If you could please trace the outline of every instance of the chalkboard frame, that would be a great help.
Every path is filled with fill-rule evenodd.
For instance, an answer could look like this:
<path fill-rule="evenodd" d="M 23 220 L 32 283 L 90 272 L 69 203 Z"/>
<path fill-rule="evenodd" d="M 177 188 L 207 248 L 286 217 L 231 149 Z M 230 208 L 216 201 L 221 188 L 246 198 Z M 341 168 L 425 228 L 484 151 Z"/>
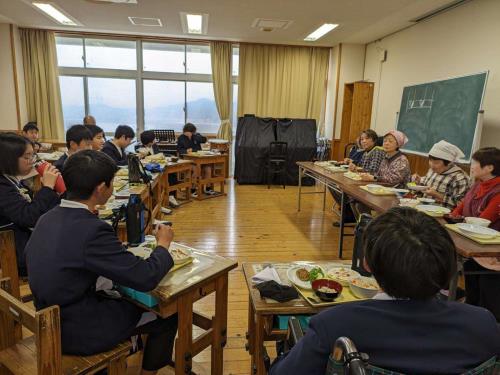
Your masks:
<path fill-rule="evenodd" d="M 484 112 L 483 106 L 487 83 L 489 76 L 489 70 L 483 71 L 441 79 L 424 82 L 410 84 L 402 87 L 400 108 L 402 107 L 404 95 L 404 89 L 437 82 L 439 82 L 478 75 L 485 74 L 485 78 L 478 112 L 470 156 L 464 159 L 460 159 L 457 163 L 466 164 L 470 164 L 472 154 L 478 149 L 482 132 Z M 410 154 L 418 155 L 427 157 L 428 153 L 402 148 L 401 151 Z M 399 110 L 396 114 L 395 128 L 398 129 L 400 114 Z"/>

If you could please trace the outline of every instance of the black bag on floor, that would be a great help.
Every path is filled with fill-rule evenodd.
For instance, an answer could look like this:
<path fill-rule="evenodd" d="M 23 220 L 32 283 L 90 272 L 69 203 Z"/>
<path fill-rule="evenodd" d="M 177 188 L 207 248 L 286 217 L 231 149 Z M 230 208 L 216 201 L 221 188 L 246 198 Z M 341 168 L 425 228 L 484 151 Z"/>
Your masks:
<path fill-rule="evenodd" d="M 364 231 L 366 227 L 371 221 L 373 219 L 371 215 L 365 213 L 360 216 L 359 221 L 355 229 L 354 236 L 354 244 L 352 262 L 352 269 L 358 272 L 364 276 L 371 276 L 371 273 L 366 270 L 363 266 L 364 253 L 363 244 L 362 240 Z"/>

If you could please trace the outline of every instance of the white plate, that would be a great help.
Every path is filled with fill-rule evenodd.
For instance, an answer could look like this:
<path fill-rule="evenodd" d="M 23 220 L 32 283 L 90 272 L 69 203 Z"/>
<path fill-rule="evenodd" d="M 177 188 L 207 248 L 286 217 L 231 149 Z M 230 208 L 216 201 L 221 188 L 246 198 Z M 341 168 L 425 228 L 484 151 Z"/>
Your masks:
<path fill-rule="evenodd" d="M 326 273 L 327 277 L 335 280 L 340 282 L 342 285 L 347 286 L 354 279 L 361 276 L 357 271 L 351 269 L 347 266 L 343 267 L 333 267 L 329 269 Z"/>
<path fill-rule="evenodd" d="M 500 232 L 493 229 L 477 225 L 464 223 L 460 223 L 455 225 L 461 231 L 472 236 L 483 239 L 491 239 L 496 237 L 500 235 Z"/>
<path fill-rule="evenodd" d="M 429 188 L 425 185 L 411 185 L 408 183 L 407 185 L 408 189 L 416 191 L 424 191 L 428 189 Z"/>
<path fill-rule="evenodd" d="M 303 281 L 298 278 L 296 274 L 296 271 L 301 268 L 303 268 L 309 271 L 314 268 L 319 266 L 309 265 L 294 265 L 288 269 L 287 272 L 287 276 L 290 282 L 303 289 L 310 290 L 312 290 L 311 282 L 309 281 Z"/>
<path fill-rule="evenodd" d="M 434 205 L 428 205 L 420 204 L 415 207 L 416 209 L 424 212 L 429 214 L 433 216 L 441 216 L 445 214 L 449 214 L 451 212 L 448 208 L 440 206 Z"/>
<path fill-rule="evenodd" d="M 141 258 L 146 259 L 150 256 L 153 250 L 147 247 L 143 246 L 139 246 L 137 247 L 132 247 L 127 249 L 128 251 L 137 256 Z"/>
<path fill-rule="evenodd" d="M 436 202 L 435 199 L 429 198 L 417 198 L 418 201 L 424 204 L 431 204 Z"/>
<path fill-rule="evenodd" d="M 377 184 L 367 184 L 366 186 L 369 190 L 373 190 L 384 189 L 384 186 Z"/>
<path fill-rule="evenodd" d="M 391 188 L 387 188 L 387 190 L 397 193 L 401 194 L 405 194 L 409 193 L 409 190 L 407 189 Z"/>

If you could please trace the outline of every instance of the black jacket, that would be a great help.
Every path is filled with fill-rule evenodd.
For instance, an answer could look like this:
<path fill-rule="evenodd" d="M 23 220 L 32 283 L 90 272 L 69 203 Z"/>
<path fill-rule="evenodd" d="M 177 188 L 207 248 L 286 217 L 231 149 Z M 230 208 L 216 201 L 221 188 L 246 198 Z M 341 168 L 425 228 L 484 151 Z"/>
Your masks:
<path fill-rule="evenodd" d="M 125 166 L 128 164 L 127 157 L 125 150 L 122 149 L 122 153 L 120 154 L 116 147 L 111 141 L 112 140 L 109 140 L 105 142 L 101 151 L 103 152 L 112 158 L 118 166 Z"/>
<path fill-rule="evenodd" d="M 62 172 L 64 164 L 68 158 L 68 156 L 65 152 L 59 159 L 53 163 L 53 166 L 57 168 L 60 172 Z"/>
<path fill-rule="evenodd" d="M 65 354 L 88 355 L 109 350 L 130 336 L 144 311 L 128 301 L 105 298 L 95 292 L 96 279 L 101 275 L 119 284 L 141 291 L 153 290 L 174 264 L 169 252 L 158 246 L 147 260 L 135 256 L 124 248 L 114 232 L 111 226 L 84 208 L 74 208 L 56 207 L 40 219 L 26 247 L 26 252 L 30 287 L 33 293 L 36 308 L 41 309 L 54 305 L 60 305 L 62 340 L 62 349 Z"/>
<path fill-rule="evenodd" d="M 485 309 L 460 303 L 435 300 L 426 301 L 404 300 L 370 300 L 336 306 L 322 312 L 312 318 L 306 334 L 288 354 L 273 364 L 270 370 L 269 375 L 324 375 L 328 358 L 338 337 L 345 336 L 352 339 L 358 350 L 369 355 L 369 363 L 378 367 L 403 373 L 420 374 L 461 374 L 477 366 L 494 356 L 500 354 L 500 331 L 492 314 Z"/>
<path fill-rule="evenodd" d="M 197 133 L 190 138 L 183 134 L 178 137 L 177 142 L 177 148 L 179 155 L 183 155 L 188 153 L 187 149 L 192 149 L 192 152 L 200 151 L 202 149 L 201 144 L 207 142 L 207 138 Z"/>
<path fill-rule="evenodd" d="M 3 229 L 11 229 L 14 231 L 18 268 L 20 275 L 26 276 L 26 267 L 24 251 L 27 242 L 32 232 L 30 228 L 34 227 L 41 216 L 59 203 L 59 196 L 51 188 L 43 187 L 34 195 L 21 183 L 20 185 L 28 191 L 29 195 L 33 197 L 31 203 L 23 197 L 18 189 L 9 179 L 0 174 L 0 226 Z"/>

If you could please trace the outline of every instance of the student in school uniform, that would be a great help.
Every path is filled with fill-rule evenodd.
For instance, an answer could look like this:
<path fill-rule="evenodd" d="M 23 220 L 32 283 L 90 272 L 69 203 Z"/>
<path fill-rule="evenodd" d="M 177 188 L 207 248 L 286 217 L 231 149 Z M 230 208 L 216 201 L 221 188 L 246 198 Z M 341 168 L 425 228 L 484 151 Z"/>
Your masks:
<path fill-rule="evenodd" d="M 153 373 L 171 362 L 173 346 L 177 328 L 177 315 L 162 319 L 121 298 L 109 298 L 109 292 L 96 291 L 97 280 L 112 282 L 144 292 L 153 290 L 174 264 L 168 249 L 173 238 L 173 232 L 171 226 L 159 225 L 156 235 L 158 245 L 147 260 L 137 257 L 126 250 L 109 224 L 99 219 L 94 212 L 96 205 L 104 205 L 113 193 L 113 179 L 117 168 L 115 162 L 106 154 L 92 150 L 86 150 L 71 156 L 65 165 L 63 175 L 67 189 L 67 200 L 62 200 L 61 205 L 53 209 L 40 219 L 26 248 L 28 270 L 30 275 L 29 284 L 32 291 L 36 308 L 41 309 L 54 305 L 60 306 L 62 351 L 66 354 L 90 355 L 109 350 L 131 336 L 147 333 L 148 337 L 145 345 L 142 365 L 143 373 Z"/>
<path fill-rule="evenodd" d="M 112 158 L 115 162 L 117 166 L 124 166 L 128 165 L 127 156 L 125 150 L 132 142 L 132 141 L 135 136 L 135 132 L 130 126 L 126 125 L 120 125 L 116 128 L 114 138 L 111 140 L 106 141 L 102 149 L 102 153 L 103 152 Z"/>
<path fill-rule="evenodd" d="M 60 173 L 55 167 L 51 166 L 46 168 L 41 179 L 42 188 L 35 194 L 20 180 L 32 171 L 35 158 L 32 144 L 28 139 L 13 133 L 2 133 L 0 139 L 0 228 L 14 230 L 17 263 L 19 274 L 25 277 L 27 273 L 24 252 L 25 246 L 31 234 L 33 228 L 41 216 L 59 203 L 59 196 L 54 190 L 55 183 Z"/>
<path fill-rule="evenodd" d="M 177 142 L 177 149 L 180 156 L 195 152 L 201 151 L 202 149 L 201 143 L 202 144 L 207 142 L 207 138 L 198 133 L 195 125 L 191 123 L 187 123 L 183 128 L 183 134 L 178 137 Z M 203 177 L 208 179 L 211 175 L 211 166 L 205 166 L 203 170 Z M 206 186 L 205 194 L 212 195 L 216 194 L 212 186 Z M 192 188 L 192 196 L 197 197 L 196 189 Z M 193 168 L 193 179 L 197 177 Z"/>
<path fill-rule="evenodd" d="M 345 336 L 352 340 L 359 351 L 369 355 L 369 363 L 385 370 L 413 374 L 461 374 L 476 367 L 500 353 L 500 331 L 492 314 L 484 308 L 436 299 L 436 295 L 440 289 L 447 286 L 454 272 L 456 257 L 454 244 L 446 229 L 433 218 L 411 208 L 396 207 L 374 219 L 367 227 L 364 236 L 366 268 L 371 270 L 382 291 L 371 300 L 345 304 L 330 308 L 312 317 L 305 335 L 288 354 L 278 359 L 270 369 L 270 375 L 325 375 L 328 358 L 337 338 Z"/>
<path fill-rule="evenodd" d="M 83 125 L 72 125 L 66 132 L 66 144 L 68 151 L 64 154 L 56 161 L 52 164 L 58 169 L 59 169 L 61 172 L 67 159 L 72 155 L 78 152 L 83 150 L 87 150 L 92 148 L 92 136 L 90 131 Z"/>
<path fill-rule="evenodd" d="M 140 139 L 141 145 L 136 149 L 141 158 L 151 155 L 155 155 L 161 153 L 156 142 L 156 138 L 153 130 L 148 130 L 140 133 Z M 169 193 L 169 203 L 170 207 L 175 208 L 179 207 L 180 205 L 175 196 L 175 191 Z M 169 184 L 174 185 L 178 183 L 177 177 L 175 173 L 173 173 L 168 175 Z M 161 209 L 163 213 L 168 214 L 172 213 L 172 211 L 166 207 L 162 207 Z"/>
<path fill-rule="evenodd" d="M 479 217 L 490 221 L 489 227 L 500 232 L 500 149 L 495 147 L 487 147 L 476 151 L 472 156 L 470 172 L 476 182 L 467 193 L 462 201 L 451 214 L 455 216 Z M 469 259 L 464 265 L 465 273 L 466 302 L 475 305 L 484 307 L 491 311 L 500 323 L 500 259 L 491 257 L 479 258 Z M 484 274 L 468 274 L 467 271 L 475 272 L 480 271 Z"/>
<path fill-rule="evenodd" d="M 401 153 L 400 149 L 408 142 L 408 139 L 402 131 L 392 130 L 384 135 L 383 148 L 385 152 L 385 157 L 381 163 L 378 171 L 374 173 L 365 173 L 361 174 L 362 180 L 370 182 L 374 181 L 379 182 L 386 183 L 393 186 L 400 187 L 405 187 L 408 182 L 410 182 L 411 174 L 409 162 L 405 155 Z"/>
<path fill-rule="evenodd" d="M 426 176 L 422 177 L 416 174 L 412 175 L 412 180 L 418 184 L 425 185 L 429 187 L 424 193 L 426 197 L 432 198 L 446 207 L 453 208 L 462 200 L 470 185 L 470 180 L 467 174 L 459 167 L 455 163 L 464 156 L 463 152 L 456 146 L 446 141 L 442 140 L 434 144 L 429 152 L 429 169 Z"/>
<path fill-rule="evenodd" d="M 96 125 L 90 125 L 86 124 L 85 127 L 91 133 L 92 139 L 92 149 L 96 151 L 101 151 L 104 145 L 105 141 L 105 135 L 103 129 Z"/>
<path fill-rule="evenodd" d="M 23 136 L 30 140 L 32 142 L 35 154 L 39 152 L 41 148 L 41 144 L 39 142 L 39 129 L 36 122 L 29 122 L 24 125 L 22 132 Z"/>

